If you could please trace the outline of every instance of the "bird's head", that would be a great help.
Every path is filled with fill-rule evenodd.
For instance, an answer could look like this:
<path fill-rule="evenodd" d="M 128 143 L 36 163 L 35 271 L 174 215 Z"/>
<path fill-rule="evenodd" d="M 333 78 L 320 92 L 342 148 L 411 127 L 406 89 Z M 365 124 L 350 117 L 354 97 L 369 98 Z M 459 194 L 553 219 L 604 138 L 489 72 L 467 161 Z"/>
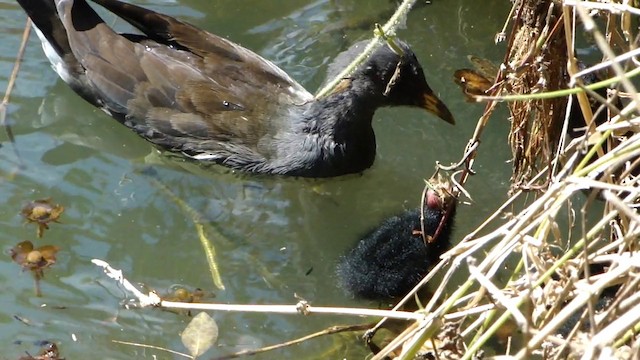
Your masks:
<path fill-rule="evenodd" d="M 394 48 L 386 44 L 378 47 L 360 69 L 381 88 L 389 106 L 414 106 L 422 108 L 432 113 L 450 124 L 455 124 L 454 119 L 447 107 L 433 92 L 427 82 L 422 68 L 415 54 L 407 44 L 399 40 L 393 40 L 395 44 Z"/>

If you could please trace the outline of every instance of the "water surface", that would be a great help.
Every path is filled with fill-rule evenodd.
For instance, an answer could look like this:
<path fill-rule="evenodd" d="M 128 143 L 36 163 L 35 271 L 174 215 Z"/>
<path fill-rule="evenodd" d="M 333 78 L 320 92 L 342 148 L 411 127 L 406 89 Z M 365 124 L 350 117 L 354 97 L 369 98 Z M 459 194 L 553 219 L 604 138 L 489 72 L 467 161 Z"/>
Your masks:
<path fill-rule="evenodd" d="M 379 111 L 374 119 L 379 151 L 374 166 L 362 174 L 324 180 L 289 179 L 235 174 L 221 167 L 203 171 L 157 156 L 149 144 L 75 95 L 51 70 L 35 36 L 31 38 L 7 115 L 16 138 L 17 155 L 4 134 L 0 151 L 0 195 L 6 200 L 0 210 L 4 251 L 23 239 L 62 247 L 56 266 L 48 271 L 42 285 L 44 297 L 35 298 L 30 274 L 22 272 L 9 256 L 0 257 L 1 309 L 0 347 L 9 359 L 36 350 L 33 341 L 48 339 L 59 343 L 62 355 L 71 360 L 96 356 L 103 359 L 172 358 L 165 352 L 115 344 L 111 340 L 138 342 L 185 352 L 178 336 L 190 318 L 153 310 L 124 310 L 120 303 L 128 296 L 89 262 L 98 257 L 123 270 L 130 279 L 161 290 L 175 284 L 194 285 L 215 293 L 215 301 L 244 304 L 294 304 L 296 294 L 316 306 L 377 306 L 350 298 L 335 287 L 334 266 L 340 256 L 382 218 L 418 205 L 424 179 L 432 175 L 436 161 L 447 163 L 458 161 L 483 106 L 466 103 L 451 78 L 456 69 L 467 66 L 467 53 L 499 60 L 505 45 L 494 46 L 492 41 L 508 11 L 509 2 L 449 0 L 415 8 L 399 36 L 410 43 L 424 67 L 431 86 L 448 105 L 458 122 L 455 128 L 419 110 L 393 108 Z M 354 42 L 369 37 L 374 22 L 384 23 L 395 5 L 392 1 L 290 1 L 283 2 L 186 0 L 174 1 L 136 1 L 140 4 L 176 16 L 245 46 L 274 61 L 312 92 L 321 84 L 329 61 Z M 217 346 L 205 355 L 209 357 L 285 341 L 336 324 L 358 323 L 367 320 L 347 317 L 214 313 L 221 332 Z M 474 177 L 466 184 L 476 203 L 460 207 L 453 241 L 457 241 L 502 202 L 510 172 L 506 116 L 496 116 L 484 135 Z M 362 358 L 368 353 L 353 334 L 320 339 L 256 358 Z M 224 235 L 214 239 L 225 291 L 215 290 L 191 217 L 156 184 L 160 183 L 202 215 L 206 224 Z M 24 23 L 24 14 L 14 1 L 0 0 L 3 38 L 0 62 L 0 86 L 6 87 Z M 53 224 L 43 239 L 35 240 L 35 227 L 24 225 L 18 211 L 29 200 L 50 197 L 67 208 L 60 224 Z M 124 23 L 107 15 L 107 21 L 125 29 Z"/>

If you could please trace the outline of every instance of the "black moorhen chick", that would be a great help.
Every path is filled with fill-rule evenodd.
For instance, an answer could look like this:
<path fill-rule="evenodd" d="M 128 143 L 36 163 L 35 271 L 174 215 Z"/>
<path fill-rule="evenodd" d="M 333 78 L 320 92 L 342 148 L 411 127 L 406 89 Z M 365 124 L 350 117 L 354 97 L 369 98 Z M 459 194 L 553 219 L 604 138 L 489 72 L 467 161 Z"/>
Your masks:
<path fill-rule="evenodd" d="M 422 68 L 408 45 L 398 40 L 402 55 L 385 45 L 381 46 L 330 94 L 317 99 L 275 65 L 241 46 L 168 16 L 115 0 L 93 0 L 141 31 L 144 35 L 115 33 L 84 0 L 18 0 L 39 31 L 45 52 L 58 74 L 78 94 L 157 146 L 199 160 L 222 164 L 231 168 L 249 172 L 314 177 L 327 177 L 363 171 L 372 165 L 375 157 L 376 143 L 371 121 L 377 107 L 404 105 L 422 107 L 450 123 L 455 122 L 448 109 L 434 94 L 426 82 Z"/>
<path fill-rule="evenodd" d="M 337 267 L 338 284 L 348 293 L 360 298 L 383 301 L 404 296 L 422 279 L 450 245 L 449 239 L 455 213 L 455 200 L 447 219 L 443 224 L 437 237 L 426 245 L 421 232 L 420 209 L 411 210 L 399 215 L 386 219 L 379 227 L 368 234 L 346 255 L 341 259 Z M 424 231 L 430 238 L 434 235 L 446 211 L 444 203 L 433 190 L 427 190 L 424 211 Z"/>
<path fill-rule="evenodd" d="M 585 119 L 579 105 L 577 95 L 572 95 L 573 98 L 571 110 L 568 119 L 568 131 L 571 138 L 575 138 L 584 135 L 586 128 Z M 588 94 L 587 95 L 594 118 L 595 126 L 601 125 L 605 122 L 609 120 L 606 108 L 596 99 Z M 591 85 L 605 79 L 601 74 L 594 72 L 585 74 L 581 78 L 583 85 Z M 601 88 L 594 91 L 602 98 L 607 99 L 608 95 L 607 96 L 608 88 Z M 613 106 L 619 109 L 623 108 L 620 98 L 616 97 L 612 103 Z M 581 71 L 587 68 L 588 65 L 578 59 L 578 70 Z"/>
<path fill-rule="evenodd" d="M 601 312 L 612 305 L 621 287 L 619 284 L 617 284 L 603 289 L 594 305 L 594 310 L 597 312 Z M 582 314 L 587 308 L 586 304 L 582 309 L 573 313 L 557 330 L 557 334 L 566 339 L 567 337 L 582 318 Z M 604 274 L 611 265 L 611 263 L 593 263 L 588 265 L 589 267 L 589 274 L 592 276 L 600 274 Z M 579 330 L 588 332 L 592 325 L 595 326 L 595 324 L 591 324 L 588 319 L 581 324 Z M 582 280 L 585 275 L 582 271 L 579 276 Z"/>

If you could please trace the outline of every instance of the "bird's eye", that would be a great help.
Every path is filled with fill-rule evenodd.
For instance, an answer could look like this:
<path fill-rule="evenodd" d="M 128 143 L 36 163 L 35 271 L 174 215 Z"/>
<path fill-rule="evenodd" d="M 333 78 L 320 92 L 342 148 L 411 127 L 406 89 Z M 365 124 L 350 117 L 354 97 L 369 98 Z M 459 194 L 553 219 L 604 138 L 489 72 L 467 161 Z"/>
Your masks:
<path fill-rule="evenodd" d="M 227 101 L 222 101 L 222 104 L 225 109 L 226 110 L 235 111 L 240 110 L 244 110 L 245 108 L 241 105 L 237 104 Z"/>

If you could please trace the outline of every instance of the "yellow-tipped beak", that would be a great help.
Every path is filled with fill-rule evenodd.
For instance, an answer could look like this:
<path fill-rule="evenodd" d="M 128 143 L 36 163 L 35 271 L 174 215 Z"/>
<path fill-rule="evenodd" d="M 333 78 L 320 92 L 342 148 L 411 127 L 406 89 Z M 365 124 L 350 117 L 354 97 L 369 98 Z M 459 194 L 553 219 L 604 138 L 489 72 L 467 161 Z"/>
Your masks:
<path fill-rule="evenodd" d="M 423 102 L 422 107 L 440 118 L 448 123 L 454 125 L 455 121 L 452 115 L 445 104 L 437 97 L 433 93 L 429 92 L 423 94 Z"/>

